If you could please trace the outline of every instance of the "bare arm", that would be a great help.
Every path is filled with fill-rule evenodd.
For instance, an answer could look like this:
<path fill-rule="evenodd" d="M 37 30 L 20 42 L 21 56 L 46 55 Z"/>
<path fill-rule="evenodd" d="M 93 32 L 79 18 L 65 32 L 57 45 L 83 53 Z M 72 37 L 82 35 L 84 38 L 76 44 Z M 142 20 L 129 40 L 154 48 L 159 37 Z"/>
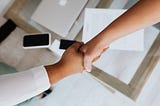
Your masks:
<path fill-rule="evenodd" d="M 103 38 L 104 37 L 106 41 L 110 43 L 114 40 L 126 35 L 133 32 L 146 27 L 154 24 L 158 22 L 160 22 L 160 0 L 141 0 L 131 8 L 125 13 L 118 18 L 108 26 L 105 30 L 101 32 L 98 36 Z"/>
<path fill-rule="evenodd" d="M 106 48 L 115 40 L 121 37 L 138 30 L 154 24 L 158 22 L 160 22 L 160 0 L 142 0 L 135 4 L 135 5 L 122 15 L 113 22 L 100 33 L 94 38 L 88 42 L 83 46 L 82 45 L 81 51 L 85 53 L 84 61 L 84 65 L 89 71 L 91 68 L 91 63 L 93 59 L 101 54 L 104 48 Z"/>

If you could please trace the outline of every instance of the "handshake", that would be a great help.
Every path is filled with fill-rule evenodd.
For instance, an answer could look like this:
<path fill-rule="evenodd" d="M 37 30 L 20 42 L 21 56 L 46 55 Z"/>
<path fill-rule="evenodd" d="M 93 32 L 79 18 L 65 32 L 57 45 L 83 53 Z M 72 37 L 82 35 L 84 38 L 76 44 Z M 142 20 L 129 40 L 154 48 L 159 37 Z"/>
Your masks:
<path fill-rule="evenodd" d="M 66 77 L 73 74 L 78 73 L 82 73 L 84 69 L 83 62 L 83 54 L 84 53 L 80 52 L 80 47 L 84 44 L 82 43 L 76 42 L 66 50 L 63 54 L 60 60 L 60 61 L 55 64 L 47 66 L 45 66 L 46 71 L 47 71 L 49 79 L 51 84 L 53 84 Z"/>
<path fill-rule="evenodd" d="M 68 76 L 69 75 L 77 73 L 80 73 L 84 71 L 82 70 L 86 70 L 85 69 L 83 65 L 83 60 L 84 56 L 82 55 L 84 55 L 80 50 L 81 46 L 82 48 L 83 43 L 77 42 L 74 43 L 66 49 L 66 50 L 63 54 L 60 61 L 57 63 L 60 64 L 61 68 L 62 66 L 65 72 L 66 71 L 67 74 L 68 72 Z"/>
<path fill-rule="evenodd" d="M 60 60 L 60 61 L 55 64 L 47 66 L 45 66 L 46 69 L 49 77 L 50 83 L 53 84 L 67 76 L 78 73 L 82 73 L 85 69 L 84 64 L 84 54 L 81 50 L 81 48 L 82 48 L 84 44 L 79 42 L 76 42 L 66 50 L 62 56 Z M 93 62 L 99 58 L 99 55 L 97 58 L 93 59 Z"/>

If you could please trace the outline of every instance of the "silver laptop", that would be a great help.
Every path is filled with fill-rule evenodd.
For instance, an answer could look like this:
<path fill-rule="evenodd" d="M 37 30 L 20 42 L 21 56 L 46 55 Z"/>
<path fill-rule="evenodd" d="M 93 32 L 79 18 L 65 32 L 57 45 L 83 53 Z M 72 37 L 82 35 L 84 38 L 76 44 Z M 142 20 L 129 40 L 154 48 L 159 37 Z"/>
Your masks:
<path fill-rule="evenodd" d="M 32 16 L 32 19 L 38 23 L 52 31 L 61 36 L 64 37 L 68 34 L 71 28 L 74 23 L 85 6 L 88 0 L 42 0 L 42 1 Z"/>

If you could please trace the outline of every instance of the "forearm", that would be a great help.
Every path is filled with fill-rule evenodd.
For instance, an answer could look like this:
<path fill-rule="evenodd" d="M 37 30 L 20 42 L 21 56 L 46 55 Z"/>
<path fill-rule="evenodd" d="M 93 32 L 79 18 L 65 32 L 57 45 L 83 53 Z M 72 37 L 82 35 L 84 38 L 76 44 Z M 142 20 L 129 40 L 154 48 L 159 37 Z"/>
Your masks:
<path fill-rule="evenodd" d="M 65 76 L 62 71 L 61 67 L 59 67 L 59 64 L 55 64 L 53 65 L 45 66 L 46 71 L 47 71 L 50 83 L 53 84 L 57 82 L 63 78 L 65 77 Z"/>
<path fill-rule="evenodd" d="M 113 22 L 99 34 L 95 37 L 100 41 L 102 42 L 103 41 L 108 45 L 113 41 L 121 37 L 138 30 L 154 24 L 160 21 L 160 12 L 159 14 L 160 8 L 160 0 L 141 0 L 126 12 L 118 18 Z"/>
<path fill-rule="evenodd" d="M 72 67 L 74 67 L 69 65 L 67 66 L 63 65 L 59 62 L 57 63 L 52 65 L 44 66 L 48 74 L 49 80 L 51 85 L 52 85 L 64 78 L 74 73 L 74 71 L 72 71 Z"/>

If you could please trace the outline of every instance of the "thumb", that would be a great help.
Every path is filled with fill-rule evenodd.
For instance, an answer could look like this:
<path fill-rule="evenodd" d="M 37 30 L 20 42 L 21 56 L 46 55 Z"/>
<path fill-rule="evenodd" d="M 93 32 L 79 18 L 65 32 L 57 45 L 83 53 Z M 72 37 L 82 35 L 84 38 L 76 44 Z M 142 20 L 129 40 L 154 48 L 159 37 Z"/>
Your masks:
<path fill-rule="evenodd" d="M 77 42 L 75 42 L 70 48 L 74 49 L 74 50 L 78 51 L 80 47 L 81 47 L 83 43 Z"/>
<path fill-rule="evenodd" d="M 80 48 L 80 50 L 82 53 L 86 53 L 87 51 L 87 46 L 86 45 L 82 45 Z"/>
<path fill-rule="evenodd" d="M 92 66 L 92 58 L 88 56 L 84 55 L 84 66 L 86 70 L 86 71 L 91 72 Z"/>

